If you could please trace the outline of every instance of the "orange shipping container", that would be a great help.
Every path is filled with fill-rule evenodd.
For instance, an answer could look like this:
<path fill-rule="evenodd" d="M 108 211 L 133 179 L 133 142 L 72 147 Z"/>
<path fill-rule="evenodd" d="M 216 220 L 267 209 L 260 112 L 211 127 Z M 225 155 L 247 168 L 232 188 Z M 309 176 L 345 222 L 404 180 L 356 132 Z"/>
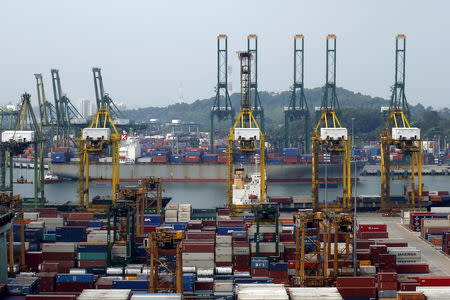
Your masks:
<path fill-rule="evenodd" d="M 399 291 L 397 294 L 397 300 L 426 300 L 426 296 L 424 295 L 420 292 L 419 292 Z"/>

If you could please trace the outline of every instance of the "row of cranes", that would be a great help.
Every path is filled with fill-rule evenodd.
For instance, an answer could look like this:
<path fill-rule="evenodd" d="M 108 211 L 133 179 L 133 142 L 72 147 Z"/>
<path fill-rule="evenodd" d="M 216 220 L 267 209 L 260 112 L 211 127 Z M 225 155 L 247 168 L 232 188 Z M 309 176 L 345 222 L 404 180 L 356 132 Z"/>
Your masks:
<path fill-rule="evenodd" d="M 242 186 L 237 173 L 233 171 L 233 154 L 255 155 L 258 172 L 255 178 L 243 180 L 245 190 L 249 193 L 260 202 L 265 202 L 265 164 L 264 111 L 259 98 L 257 80 L 257 35 L 248 35 L 248 51 L 238 53 L 240 68 L 241 98 L 239 112 L 235 117 L 228 90 L 228 48 L 227 35 L 218 35 L 217 46 L 217 88 L 211 111 L 211 149 L 214 150 L 214 132 L 215 120 L 228 122 L 233 121 L 228 138 L 228 166 L 227 193 L 229 206 L 244 205 L 254 202 L 252 199 L 236 200 L 236 186 Z M 353 207 L 351 177 L 351 137 L 339 119 L 340 107 L 336 91 L 336 36 L 331 34 L 326 36 L 326 80 L 323 89 L 321 106 L 316 109 L 316 120 L 313 127 L 304 90 L 304 35 L 294 35 L 294 79 L 289 106 L 284 108 L 285 116 L 285 145 L 289 146 L 290 125 L 292 121 L 299 120 L 303 121 L 303 153 L 312 153 L 312 207 L 317 212 L 325 206 L 319 203 L 319 154 L 339 155 L 342 163 L 342 183 L 343 187 L 342 202 L 334 206 L 326 205 L 331 209 L 348 212 Z M 409 205 L 414 206 L 420 205 L 422 194 L 422 144 L 419 128 L 412 127 L 409 118 L 409 111 L 405 93 L 405 70 L 406 36 L 399 33 L 396 37 L 395 64 L 395 80 L 392 90 L 390 105 L 387 109 L 386 124 L 380 135 L 381 155 L 381 185 L 382 211 L 394 209 L 390 202 L 390 176 L 391 170 L 389 156 L 394 151 L 402 153 L 411 160 L 411 176 L 409 177 L 410 201 Z M 252 187 L 244 184 L 254 182 L 260 183 L 260 191 L 250 191 Z"/>

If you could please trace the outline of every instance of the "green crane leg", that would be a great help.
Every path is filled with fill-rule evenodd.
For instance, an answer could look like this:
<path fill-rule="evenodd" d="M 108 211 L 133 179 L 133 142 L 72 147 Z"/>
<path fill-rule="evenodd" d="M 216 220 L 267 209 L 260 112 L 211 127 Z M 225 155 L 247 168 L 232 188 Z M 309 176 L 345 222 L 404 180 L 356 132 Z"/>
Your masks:
<path fill-rule="evenodd" d="M 215 153 L 216 151 L 214 149 L 214 115 L 211 111 L 210 122 L 210 152 Z"/>
<path fill-rule="evenodd" d="M 290 131 L 289 116 L 288 112 L 285 112 L 285 120 L 284 137 L 284 147 L 287 148 L 289 147 L 289 139 Z"/>
<path fill-rule="evenodd" d="M 6 237 L 6 233 L 10 226 L 11 225 L 8 226 L 2 226 L 4 227 L 0 231 L 0 283 L 2 284 L 6 284 L 7 282 L 8 274 L 7 253 Z"/>

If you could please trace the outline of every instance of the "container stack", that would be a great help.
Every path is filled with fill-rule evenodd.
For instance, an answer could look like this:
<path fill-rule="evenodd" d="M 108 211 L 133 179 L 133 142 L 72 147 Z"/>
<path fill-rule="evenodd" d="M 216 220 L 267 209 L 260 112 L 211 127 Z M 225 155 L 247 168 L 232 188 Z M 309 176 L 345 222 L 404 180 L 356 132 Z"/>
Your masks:
<path fill-rule="evenodd" d="M 351 299 L 352 297 L 365 298 L 374 298 L 377 296 L 374 277 L 337 277 L 336 286 L 338 290 L 342 297 Z"/>
<path fill-rule="evenodd" d="M 233 237 L 232 245 L 233 261 L 233 268 L 235 272 L 249 272 L 250 270 L 250 245 L 246 238 L 235 238 Z"/>
<path fill-rule="evenodd" d="M 232 236 L 230 235 L 216 235 L 215 240 L 216 240 L 215 251 L 215 263 L 216 267 L 231 267 L 233 259 L 232 258 Z"/>
<path fill-rule="evenodd" d="M 8 295 L 13 296 L 24 296 L 29 294 L 33 294 L 37 291 L 38 285 L 38 278 L 34 277 L 17 277 L 15 278 L 8 278 L 7 283 L 7 291 Z"/>
<path fill-rule="evenodd" d="M 93 243 L 85 242 L 81 243 L 77 246 L 78 262 L 78 268 L 88 268 L 94 266 L 107 266 L 108 251 L 108 247 L 106 243 Z"/>
<path fill-rule="evenodd" d="M 82 291 L 82 292 L 78 297 L 77 299 L 80 300 L 129 300 L 132 296 L 132 291 L 128 289 L 105 289 L 101 290 L 97 289 L 86 289 Z"/>
<path fill-rule="evenodd" d="M 396 299 L 398 283 L 397 280 L 397 273 L 395 272 L 380 272 L 377 277 L 378 281 L 378 299 L 392 298 Z"/>
<path fill-rule="evenodd" d="M 289 298 L 286 291 L 285 287 L 281 284 L 239 284 L 236 288 L 237 299 L 240 300 L 268 299 L 279 300 L 288 300 Z"/>
<path fill-rule="evenodd" d="M 195 150 L 197 151 L 186 152 L 185 155 L 185 162 L 188 163 L 197 163 L 201 162 L 202 158 L 202 153 L 201 149 L 188 149 L 191 150 Z"/>
<path fill-rule="evenodd" d="M 178 204 L 169 204 L 166 206 L 165 213 L 165 221 L 168 222 L 178 222 Z"/>
<path fill-rule="evenodd" d="M 336 287 L 298 287 L 294 288 L 288 288 L 288 292 L 291 300 L 318 300 L 322 299 L 327 300 L 339 300 L 343 299 Z"/>
<path fill-rule="evenodd" d="M 359 224 L 359 228 L 357 234 L 357 238 L 360 239 L 379 239 L 388 238 L 387 225 L 385 224 Z"/>
<path fill-rule="evenodd" d="M 208 153 L 204 153 L 203 156 L 203 162 L 206 163 L 217 163 L 218 161 L 218 155 L 216 154 Z"/>
<path fill-rule="evenodd" d="M 283 151 L 283 162 L 286 163 L 293 163 L 291 164 L 297 163 L 298 160 L 299 150 L 298 148 L 284 148 Z"/>
<path fill-rule="evenodd" d="M 191 220 L 192 208 L 191 204 L 179 204 L 178 207 L 178 222 L 188 222 Z"/>
<path fill-rule="evenodd" d="M 56 274 L 56 281 L 55 292 L 72 292 L 81 293 L 85 289 L 92 289 L 94 284 L 94 274 Z"/>
<path fill-rule="evenodd" d="M 182 244 L 183 250 L 182 256 L 183 268 L 195 267 L 197 269 L 210 269 L 214 270 L 215 265 L 214 264 L 215 242 L 214 237 L 208 234 L 198 233 L 194 236 L 188 234 L 187 232 Z"/>
<path fill-rule="evenodd" d="M 251 276 L 256 277 L 268 277 L 269 275 L 269 261 L 267 257 L 252 257 L 251 262 Z"/>
<path fill-rule="evenodd" d="M 43 260 L 42 267 L 42 271 L 57 272 L 64 273 L 68 273 L 70 269 L 75 267 L 75 243 L 56 243 L 52 244 L 46 243 L 42 245 L 42 256 Z"/>

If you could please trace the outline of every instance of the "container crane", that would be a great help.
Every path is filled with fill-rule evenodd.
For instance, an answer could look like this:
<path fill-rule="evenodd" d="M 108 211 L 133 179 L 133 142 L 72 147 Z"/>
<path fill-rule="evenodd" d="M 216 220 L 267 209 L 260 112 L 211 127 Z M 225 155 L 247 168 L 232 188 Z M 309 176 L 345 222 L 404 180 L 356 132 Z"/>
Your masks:
<path fill-rule="evenodd" d="M 412 207 L 420 203 L 422 196 L 422 143 L 419 128 L 411 126 L 409 119 L 409 109 L 405 94 L 406 46 L 406 36 L 400 33 L 396 38 L 395 63 L 395 82 L 393 86 L 386 123 L 383 129 L 380 137 L 381 147 L 381 207 L 383 211 L 388 211 L 392 208 L 390 201 L 390 174 L 391 170 L 390 163 L 390 153 L 392 147 L 400 151 L 411 159 L 411 175 L 410 179 L 411 194 L 410 203 Z M 417 171 L 418 181 L 416 187 L 415 176 Z"/>
<path fill-rule="evenodd" d="M 78 185 L 79 205 L 82 208 L 93 211 L 103 211 L 107 208 L 109 204 L 115 205 L 119 183 L 120 174 L 119 161 L 120 135 L 114 123 L 111 115 L 106 107 L 102 106 L 97 111 L 89 127 L 83 129 L 81 137 L 78 140 L 79 147 L 78 151 L 80 156 Z M 90 203 L 89 192 L 89 158 L 90 154 L 98 154 L 109 147 L 111 147 L 112 165 L 112 170 L 111 183 L 112 187 L 111 194 L 111 203 Z"/>
<path fill-rule="evenodd" d="M 56 125 L 57 120 L 56 115 L 56 109 L 54 105 L 48 101 L 46 99 L 43 79 L 42 74 L 38 73 L 39 74 L 34 74 L 36 81 L 37 90 L 39 107 L 40 119 L 41 123 L 43 127 Z"/>
<path fill-rule="evenodd" d="M 310 115 L 304 91 L 304 36 L 299 34 L 294 36 L 294 82 L 291 91 L 291 95 L 289 105 L 288 107 L 284 107 L 285 119 L 285 127 L 284 146 L 288 147 L 292 146 L 290 127 L 291 128 L 290 123 L 296 120 L 303 119 L 304 127 L 304 136 L 302 145 L 303 153 L 310 153 Z"/>
<path fill-rule="evenodd" d="M 234 125 L 231 127 L 227 142 L 228 144 L 228 167 L 227 186 L 228 206 L 235 210 L 243 209 L 255 204 L 261 203 L 266 201 L 265 148 L 264 135 L 253 113 L 254 109 L 251 102 L 251 62 L 252 52 L 239 52 L 240 66 L 241 96 L 240 107 L 240 111 L 236 118 Z M 244 177 L 245 175 L 242 168 L 236 169 L 233 174 L 233 154 L 236 150 L 243 154 L 248 155 L 256 154 L 255 161 L 259 160 L 259 172 L 255 172 L 250 179 Z M 259 158 L 256 156 L 259 147 Z M 234 144 L 237 144 L 235 149 Z"/>
<path fill-rule="evenodd" d="M 343 198 L 342 209 L 347 209 L 351 207 L 350 199 L 351 195 L 350 159 L 351 137 L 348 135 L 347 128 L 342 127 L 336 111 L 340 108 L 336 92 L 336 36 L 331 34 L 326 37 L 326 82 L 323 91 L 323 97 L 320 109 L 320 117 L 313 131 L 312 140 L 312 194 L 313 208 L 316 212 L 319 208 L 319 151 L 324 151 L 328 153 L 342 155 L 343 183 Z"/>
<path fill-rule="evenodd" d="M 84 126 L 88 123 L 78 111 L 67 96 L 62 92 L 61 83 L 58 69 L 51 69 L 52 82 L 55 105 L 56 116 L 57 120 L 57 144 L 61 144 L 64 146 L 68 146 L 71 140 L 70 136 L 72 132 L 72 128 L 76 128 L 80 126 Z M 74 141 L 71 142 L 75 145 Z"/>
<path fill-rule="evenodd" d="M 10 191 L 13 195 L 13 166 L 12 157 L 19 154 L 23 154 L 23 151 L 28 147 L 33 146 L 34 150 L 34 197 L 31 204 L 35 208 L 43 205 L 45 201 L 43 180 L 44 178 L 44 162 L 43 158 L 44 146 L 44 140 L 41 127 L 37 120 L 32 107 L 30 99 L 30 94 L 23 93 L 19 106 L 19 112 L 13 130 L 2 131 L 0 144 L 2 161 L 0 165 L 1 185 L 4 189 Z M 9 187 L 5 186 L 6 168 L 9 167 Z M 30 183 L 26 179 L 16 180 L 16 183 Z M 7 157 L 9 158 L 9 164 L 4 163 Z M 26 203 L 28 199 L 24 199 Z"/>
<path fill-rule="evenodd" d="M 113 118 L 113 119 L 117 119 L 122 118 L 125 122 L 124 116 L 109 95 L 105 93 L 104 88 L 103 81 L 101 73 L 101 68 L 95 67 L 92 68 L 94 80 L 95 93 L 96 99 L 97 109 L 104 108 L 108 110 Z M 129 125 L 127 124 L 117 124 L 120 125 Z"/>
<path fill-rule="evenodd" d="M 260 98 L 258 90 L 258 38 L 256 34 L 250 34 L 247 38 L 247 52 L 251 54 L 251 62 L 250 60 L 251 68 L 250 82 L 251 94 L 251 100 L 253 107 L 253 114 L 258 122 L 263 133 L 265 132 L 265 125 L 264 110 Z"/>
<path fill-rule="evenodd" d="M 234 116 L 234 112 L 232 106 L 228 89 L 228 43 L 227 41 L 228 37 L 224 34 L 220 34 L 217 38 L 217 79 L 216 94 L 210 114 L 210 151 L 214 152 L 214 122 L 215 116 L 218 121 L 222 121 L 231 120 L 233 123 Z"/>

